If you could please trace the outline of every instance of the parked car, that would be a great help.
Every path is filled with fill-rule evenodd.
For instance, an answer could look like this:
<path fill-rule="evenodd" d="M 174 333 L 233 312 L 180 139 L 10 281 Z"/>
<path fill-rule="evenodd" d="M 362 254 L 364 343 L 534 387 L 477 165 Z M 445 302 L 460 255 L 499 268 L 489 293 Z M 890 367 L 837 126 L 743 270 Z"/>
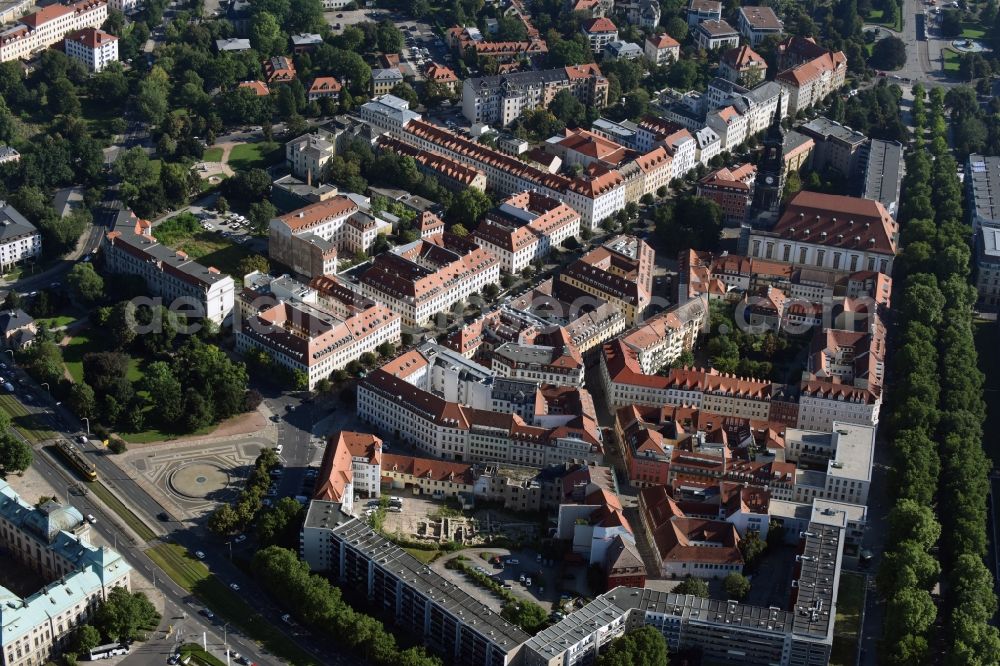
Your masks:
<path fill-rule="evenodd" d="M 199 551 L 195 551 L 195 556 L 200 560 L 204 560 L 205 558 L 205 554 L 203 551 L 197 550 Z"/>

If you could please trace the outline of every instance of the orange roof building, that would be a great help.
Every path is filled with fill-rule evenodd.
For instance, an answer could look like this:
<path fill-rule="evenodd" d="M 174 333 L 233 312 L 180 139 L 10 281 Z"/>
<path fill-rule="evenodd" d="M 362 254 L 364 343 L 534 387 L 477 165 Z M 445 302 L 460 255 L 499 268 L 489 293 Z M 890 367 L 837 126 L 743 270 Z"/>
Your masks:
<path fill-rule="evenodd" d="M 352 513 L 354 493 L 362 493 L 366 497 L 378 497 L 381 478 L 380 471 L 382 463 L 382 440 L 375 435 L 348 431 L 342 431 L 328 439 L 312 499 L 316 500 L 342 503 L 345 513 Z"/>
<path fill-rule="evenodd" d="M 456 301 L 463 301 L 473 292 L 480 293 L 486 284 L 496 283 L 499 279 L 500 263 L 497 257 L 472 240 L 446 233 L 416 241 L 379 255 L 368 270 L 360 277 L 364 295 L 387 305 L 401 316 L 407 325 L 423 325 L 439 312 L 446 312 Z"/>
<path fill-rule="evenodd" d="M 316 101 L 323 98 L 330 98 L 334 100 L 339 100 L 340 94 L 342 87 L 340 82 L 334 77 L 316 77 L 311 84 L 307 92 L 308 101 Z"/>
<path fill-rule="evenodd" d="M 290 82 L 296 78 L 296 69 L 293 60 L 286 56 L 275 56 L 264 62 L 264 72 L 266 82 L 271 85 Z"/>
<path fill-rule="evenodd" d="M 847 69 L 847 58 L 843 51 L 832 52 L 817 45 L 813 38 L 793 37 L 787 39 L 779 45 L 779 61 L 784 69 L 777 74 L 775 81 L 789 94 L 788 113 L 792 115 L 812 106 L 845 84 Z"/>
<path fill-rule="evenodd" d="M 10 61 L 29 57 L 34 51 L 62 42 L 67 34 L 87 28 L 98 30 L 108 17 L 108 3 L 103 0 L 84 0 L 68 4 L 55 3 L 41 8 L 16 20 L 13 26 L 4 29 L 0 34 L 0 61 Z"/>
<path fill-rule="evenodd" d="M 838 274 L 847 274 L 862 271 L 876 271 L 889 276 L 897 249 L 898 225 L 882 204 L 876 201 L 845 196 L 803 191 L 792 197 L 772 231 L 751 231 L 748 253 L 751 257 L 800 266 L 827 269 Z"/>
<path fill-rule="evenodd" d="M 270 91 L 267 84 L 259 80 L 254 80 L 250 81 L 244 81 L 239 83 L 237 87 L 250 90 L 258 96 L 266 96 L 270 94 Z"/>

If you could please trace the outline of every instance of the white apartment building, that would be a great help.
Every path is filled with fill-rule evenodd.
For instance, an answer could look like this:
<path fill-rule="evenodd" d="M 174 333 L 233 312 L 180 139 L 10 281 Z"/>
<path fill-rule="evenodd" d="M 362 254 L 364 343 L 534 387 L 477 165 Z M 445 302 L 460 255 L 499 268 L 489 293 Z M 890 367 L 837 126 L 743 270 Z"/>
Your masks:
<path fill-rule="evenodd" d="M 513 72 L 504 75 L 466 79 L 462 87 L 462 113 L 470 122 L 506 127 L 528 110 L 547 106 L 559 91 L 568 90 L 584 105 L 602 109 L 607 103 L 608 82 L 596 64 L 586 64 L 577 66 L 537 71 Z"/>
<path fill-rule="evenodd" d="M 328 438 L 312 498 L 316 500 L 341 503 L 347 513 L 351 513 L 353 508 L 353 498 L 356 493 L 365 498 L 378 498 L 380 494 L 381 476 L 381 466 L 383 443 L 381 439 L 372 434 L 347 431 L 341 431 L 334 436 Z"/>
<path fill-rule="evenodd" d="M 323 135 L 318 133 L 308 133 L 286 143 L 286 161 L 294 176 L 309 183 L 318 183 L 323 180 L 324 168 L 328 161 L 336 155 L 336 146 Z"/>
<path fill-rule="evenodd" d="M 733 106 L 727 106 L 709 113 L 706 117 L 707 126 L 715 132 L 720 138 L 720 148 L 724 151 L 732 152 L 749 138 L 748 129 L 748 117 L 741 113 Z"/>
<path fill-rule="evenodd" d="M 67 33 L 86 28 L 99 28 L 108 17 L 108 4 L 103 0 L 84 0 L 70 5 L 53 4 L 18 19 L 14 25 L 0 32 L 0 62 L 26 58 L 36 51 L 60 42 Z"/>
<path fill-rule="evenodd" d="M 785 459 L 799 465 L 794 486 L 794 502 L 810 503 L 815 499 L 827 500 L 866 506 L 871 483 L 874 457 L 876 428 L 872 425 L 864 425 L 834 421 L 829 430 L 811 431 L 788 427 L 785 432 Z M 810 470 L 802 469 L 802 463 L 809 463 Z"/>
<path fill-rule="evenodd" d="M 509 342 L 501 345 L 492 351 L 492 370 L 499 376 L 517 380 L 524 380 L 546 385 L 580 387 L 584 386 L 584 364 L 579 352 L 567 346 L 560 348 L 537 344 L 526 344 Z"/>
<path fill-rule="evenodd" d="M 618 29 L 610 19 L 603 17 L 588 19 L 582 23 L 580 29 L 582 33 L 587 39 L 592 52 L 598 54 L 604 51 L 605 47 L 610 43 L 618 40 Z"/>
<path fill-rule="evenodd" d="M 108 63 L 118 61 L 118 37 L 98 29 L 90 28 L 86 28 L 69 34 L 64 38 L 64 46 L 67 56 L 83 63 L 90 72 L 101 72 Z"/>
<path fill-rule="evenodd" d="M 381 254 L 375 258 L 371 267 L 361 277 L 362 294 L 385 305 L 401 316 L 405 325 L 421 326 L 429 322 L 434 315 L 448 310 L 474 293 L 481 293 L 485 285 L 498 283 L 500 271 L 500 260 L 492 253 L 480 246 L 472 239 L 465 239 L 447 233 L 428 239 L 422 239 Z"/>
<path fill-rule="evenodd" d="M 131 568 L 118 553 L 106 547 L 96 547 L 90 543 L 90 527 L 78 509 L 49 500 L 36 507 L 25 501 L 4 481 L 0 480 L 0 544 L 5 552 L 4 557 L 15 561 L 23 568 L 44 579 L 45 583 L 38 591 L 23 597 L 1 586 L 3 631 L 0 635 L 0 662 L 6 666 L 34 666 L 50 662 L 60 656 L 78 626 L 90 620 L 99 603 L 116 587 L 129 589 Z"/>
<path fill-rule="evenodd" d="M 823 54 L 780 73 L 774 79 L 786 92 L 789 97 L 789 114 L 796 114 L 814 105 L 839 88 L 844 85 L 847 71 L 847 59 L 842 51 L 835 52 L 825 51 Z"/>
<path fill-rule="evenodd" d="M 707 126 L 694 131 L 694 137 L 697 143 L 696 158 L 697 162 L 707 167 L 713 158 L 722 152 L 722 140 L 718 133 L 713 129 Z"/>
<path fill-rule="evenodd" d="M 783 24 L 771 7 L 765 6 L 744 6 L 739 9 L 738 16 L 738 28 L 740 32 L 752 46 L 756 46 L 767 37 L 783 34 Z"/>
<path fill-rule="evenodd" d="M 138 9 L 139 5 L 138 0 L 109 0 L 109 9 L 119 11 L 128 14 Z"/>
<path fill-rule="evenodd" d="M 362 121 L 379 131 L 387 133 L 396 138 L 400 139 L 404 138 L 403 128 L 412 120 L 421 120 L 421 114 L 409 110 L 409 102 L 388 93 L 362 105 L 358 111 Z"/>
<path fill-rule="evenodd" d="M 510 273 L 518 273 L 534 261 L 543 259 L 567 238 L 579 236 L 580 215 L 568 205 L 534 192 L 521 192 L 510 197 L 486 215 L 474 233 L 477 242 L 499 257 L 502 269 Z"/>
<path fill-rule="evenodd" d="M 668 34 L 664 33 L 660 35 L 647 37 L 644 44 L 644 55 L 650 62 L 658 66 L 663 66 L 667 64 L 678 60 L 680 52 L 680 44 Z"/>
<path fill-rule="evenodd" d="M 367 376 L 358 386 L 358 416 L 388 437 L 412 443 L 423 453 L 441 459 L 460 461 L 503 462 L 540 467 L 576 460 L 585 460 L 599 464 L 603 457 L 602 439 L 594 417 L 583 410 L 579 414 L 533 417 L 530 423 L 517 414 L 497 412 L 493 393 L 494 373 L 453 351 L 432 343 L 426 343 L 417 349 L 403 354 Z"/>
<path fill-rule="evenodd" d="M 162 299 L 164 306 L 195 318 L 204 317 L 221 326 L 233 311 L 235 300 L 235 286 L 232 278 L 213 267 L 206 267 L 192 260 L 183 252 L 160 245 L 152 234 L 150 222 L 137 219 L 134 229 L 124 228 L 107 233 L 102 244 L 106 268 L 113 273 L 138 275 L 144 279 L 149 294 Z"/>
<path fill-rule="evenodd" d="M 739 34 L 726 20 L 706 20 L 697 24 L 692 31 L 695 44 L 699 49 L 710 51 L 725 48 L 736 48 L 739 44 Z"/>
<path fill-rule="evenodd" d="M 871 426 L 878 425 L 882 399 L 880 391 L 866 388 L 860 388 L 831 381 L 805 380 L 801 382 L 798 409 L 797 428 L 829 432 L 832 428 L 834 422 Z"/>
<path fill-rule="evenodd" d="M 11 267 L 27 260 L 33 259 L 41 255 L 42 249 L 42 238 L 36 227 L 19 213 L 13 206 L 0 200 L 0 272 L 7 272 Z"/>
<path fill-rule="evenodd" d="M 239 301 L 239 318 L 234 327 L 237 351 L 243 354 L 254 348 L 267 352 L 276 363 L 293 371 L 302 371 L 308 378 L 308 388 L 312 389 L 320 381 L 366 353 L 374 352 L 384 343 L 399 344 L 401 339 L 400 317 L 382 305 L 361 299 L 343 302 L 343 291 L 333 278 L 319 278 L 313 281 L 316 288 L 305 285 L 287 276 L 275 279 L 254 272 L 245 277 Z"/>

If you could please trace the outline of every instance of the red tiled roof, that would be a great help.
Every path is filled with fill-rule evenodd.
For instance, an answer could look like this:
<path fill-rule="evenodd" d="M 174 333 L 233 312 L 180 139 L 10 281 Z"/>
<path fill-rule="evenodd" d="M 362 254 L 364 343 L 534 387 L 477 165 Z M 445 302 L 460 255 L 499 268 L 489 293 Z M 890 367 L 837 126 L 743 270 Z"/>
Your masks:
<path fill-rule="evenodd" d="M 581 25 L 581 29 L 585 32 L 591 34 L 617 32 L 617 27 L 610 19 L 602 17 L 585 20 Z"/>
<path fill-rule="evenodd" d="M 342 87 L 339 81 L 333 77 L 316 77 L 313 81 L 308 91 L 309 94 L 313 94 L 335 92 L 340 92 Z"/>
<path fill-rule="evenodd" d="M 98 29 L 88 27 L 71 33 L 65 36 L 65 40 L 70 41 L 78 42 L 90 49 L 96 49 L 107 43 L 117 41 L 118 37 Z"/>
<path fill-rule="evenodd" d="M 679 42 L 666 33 L 660 35 L 647 37 L 646 41 L 658 50 L 670 48 L 679 48 Z"/>
<path fill-rule="evenodd" d="M 253 80 L 251 81 L 245 81 L 238 84 L 238 87 L 249 89 L 256 93 L 257 96 L 266 96 L 270 94 L 270 91 L 268 87 L 264 82 L 257 80 Z"/>
<path fill-rule="evenodd" d="M 293 232 L 301 230 L 328 219 L 347 216 L 359 210 L 356 204 L 350 199 L 344 196 L 337 196 L 330 199 L 314 203 L 278 218 L 287 225 Z"/>
<path fill-rule="evenodd" d="M 782 238 L 834 247 L 891 254 L 896 254 L 898 225 L 880 202 L 860 198 L 803 191 L 792 197 L 772 232 Z"/>

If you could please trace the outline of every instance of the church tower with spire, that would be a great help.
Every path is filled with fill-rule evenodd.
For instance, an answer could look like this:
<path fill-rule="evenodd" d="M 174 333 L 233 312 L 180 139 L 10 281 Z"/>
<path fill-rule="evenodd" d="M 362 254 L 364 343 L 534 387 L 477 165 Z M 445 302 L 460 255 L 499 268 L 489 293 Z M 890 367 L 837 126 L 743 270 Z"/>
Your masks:
<path fill-rule="evenodd" d="M 778 213 L 784 186 L 785 178 L 783 151 L 785 132 L 781 124 L 781 112 L 784 101 L 783 94 L 779 98 L 772 122 L 767 131 L 763 143 L 763 150 L 757 168 L 750 214 L 750 220 L 756 227 L 758 221 L 766 226 L 768 222 L 775 220 Z"/>

